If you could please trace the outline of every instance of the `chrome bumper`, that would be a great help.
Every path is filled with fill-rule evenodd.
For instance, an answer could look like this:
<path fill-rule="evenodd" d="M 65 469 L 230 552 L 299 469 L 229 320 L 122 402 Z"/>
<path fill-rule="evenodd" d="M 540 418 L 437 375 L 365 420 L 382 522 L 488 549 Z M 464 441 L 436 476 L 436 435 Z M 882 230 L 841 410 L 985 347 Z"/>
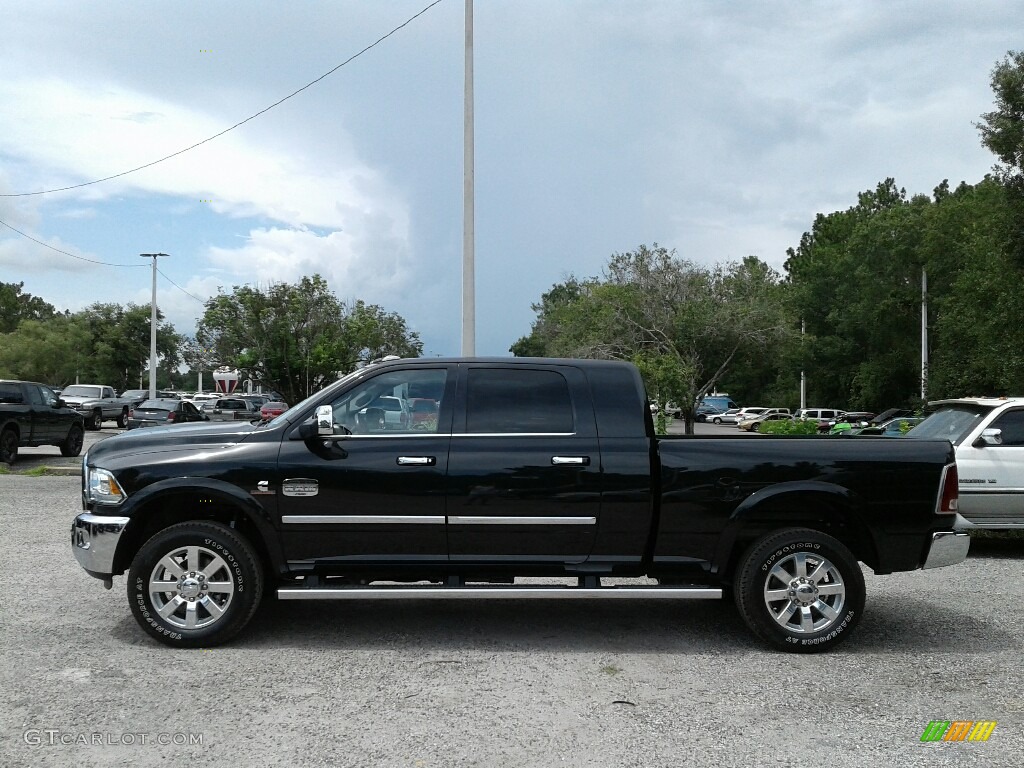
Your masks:
<path fill-rule="evenodd" d="M 923 569 L 930 569 L 957 564 L 962 562 L 966 559 L 970 544 L 970 536 L 966 533 L 954 531 L 933 533 L 931 542 Z"/>
<path fill-rule="evenodd" d="M 100 516 L 87 513 L 77 515 L 71 526 L 71 541 L 73 552 L 80 565 L 91 575 L 97 578 L 108 580 L 113 573 L 113 562 L 118 542 L 122 533 L 131 518 L 123 517 Z"/>

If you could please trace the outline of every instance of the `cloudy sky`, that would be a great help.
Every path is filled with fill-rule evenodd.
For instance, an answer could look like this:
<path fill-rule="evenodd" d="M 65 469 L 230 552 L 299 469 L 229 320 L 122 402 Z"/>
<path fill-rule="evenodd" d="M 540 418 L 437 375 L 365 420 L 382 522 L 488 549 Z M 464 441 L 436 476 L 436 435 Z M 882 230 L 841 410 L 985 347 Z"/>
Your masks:
<path fill-rule="evenodd" d="M 25 282 L 25 291 L 72 311 L 97 301 L 150 303 L 150 265 L 138 254 L 161 251 L 158 303 L 180 332 L 191 332 L 207 298 L 221 287 L 287 281 L 320 272 L 341 300 L 364 299 L 401 314 L 421 333 L 427 354 L 459 354 L 461 333 L 463 57 L 464 0 L 443 0 L 382 43 L 293 98 L 225 135 L 148 169 L 70 191 L 13 196 L 93 181 L 165 157 L 243 120 L 326 72 L 421 11 L 432 0 L 5 0 L 0 76 L 0 220 L 51 246 L 109 266 L 64 256 L 0 226 L 0 282 Z M 778 267 L 817 214 L 850 207 L 858 193 L 891 176 L 910 193 L 928 193 L 943 180 L 977 182 L 995 161 L 980 144 L 973 122 L 992 107 L 989 73 L 1008 50 L 1024 48 L 1024 0 L 785 2 L 728 0 L 475 0 L 477 353 L 502 355 L 531 326 L 531 303 L 566 275 L 597 275 L 610 255 L 656 241 L 697 262 L 718 263 L 755 255 Z"/>

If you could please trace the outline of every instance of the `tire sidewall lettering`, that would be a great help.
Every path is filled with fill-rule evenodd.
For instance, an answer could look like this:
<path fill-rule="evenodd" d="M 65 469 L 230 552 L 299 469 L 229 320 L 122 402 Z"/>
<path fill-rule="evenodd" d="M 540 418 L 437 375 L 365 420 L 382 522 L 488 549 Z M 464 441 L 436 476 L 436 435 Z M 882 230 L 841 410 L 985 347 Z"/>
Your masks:
<path fill-rule="evenodd" d="M 783 546 L 779 548 L 771 555 L 767 559 L 761 566 L 761 571 L 766 572 L 771 569 L 776 561 L 782 557 L 802 551 L 817 551 L 821 549 L 821 545 L 813 542 L 802 542 Z"/>

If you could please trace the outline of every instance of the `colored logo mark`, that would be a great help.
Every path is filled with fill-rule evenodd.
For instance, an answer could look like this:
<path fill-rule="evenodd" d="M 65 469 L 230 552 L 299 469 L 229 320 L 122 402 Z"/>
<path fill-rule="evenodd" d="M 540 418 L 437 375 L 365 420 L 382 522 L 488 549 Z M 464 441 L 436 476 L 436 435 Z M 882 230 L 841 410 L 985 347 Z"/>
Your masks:
<path fill-rule="evenodd" d="M 930 721 L 920 738 L 921 742 L 948 741 L 987 741 L 997 725 L 997 721 Z"/>

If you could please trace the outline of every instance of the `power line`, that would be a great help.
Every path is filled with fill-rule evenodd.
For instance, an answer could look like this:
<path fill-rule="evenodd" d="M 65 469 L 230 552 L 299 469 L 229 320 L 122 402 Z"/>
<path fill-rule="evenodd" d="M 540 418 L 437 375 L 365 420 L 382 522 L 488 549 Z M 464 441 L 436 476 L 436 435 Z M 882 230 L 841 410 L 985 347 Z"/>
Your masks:
<path fill-rule="evenodd" d="M 137 167 L 96 180 L 64 187 L 27 193 L 10 193 L 0 194 L 0 197 L 27 197 L 71 190 L 103 182 L 130 174 L 150 167 L 189 151 L 213 140 L 239 127 L 276 107 L 329 76 L 352 61 L 370 50 L 403 28 L 443 0 L 435 0 L 420 11 L 392 30 L 330 70 L 290 94 L 247 118 L 199 142 L 161 158 Z"/>
<path fill-rule="evenodd" d="M 199 298 L 189 292 L 183 288 L 161 271 L 157 267 L 157 272 L 165 279 L 169 282 L 175 287 L 183 293 L 197 301 L 205 305 L 205 300 Z"/>
<path fill-rule="evenodd" d="M 20 230 L 1 220 L 0 224 L 20 235 L 34 242 L 58 253 L 80 260 L 100 265 L 116 267 L 131 267 L 133 268 L 144 267 L 147 265 L 133 264 L 122 264 L 106 262 L 92 259 L 74 254 L 55 247 L 44 242 Z"/>

